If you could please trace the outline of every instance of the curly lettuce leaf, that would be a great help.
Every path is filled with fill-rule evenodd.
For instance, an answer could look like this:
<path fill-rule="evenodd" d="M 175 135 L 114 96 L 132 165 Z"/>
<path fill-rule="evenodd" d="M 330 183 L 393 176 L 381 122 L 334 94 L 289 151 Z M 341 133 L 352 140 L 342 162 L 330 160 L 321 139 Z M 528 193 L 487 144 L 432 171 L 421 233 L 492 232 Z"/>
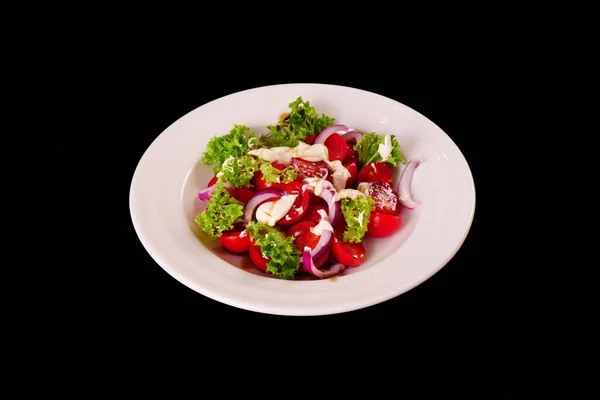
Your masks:
<path fill-rule="evenodd" d="M 214 191 L 207 203 L 206 209 L 196 216 L 195 221 L 207 235 L 214 239 L 220 238 L 225 230 L 233 229 L 235 223 L 243 221 L 243 203 L 232 197 L 224 186 L 222 180 L 218 179 Z"/>
<path fill-rule="evenodd" d="M 372 162 L 381 162 L 383 159 L 380 152 L 380 147 L 385 153 L 386 143 L 386 136 L 390 136 L 389 140 L 392 148 L 389 157 L 385 162 L 396 168 L 398 162 L 406 164 L 405 158 L 400 150 L 400 146 L 395 135 L 382 135 L 372 132 L 367 134 L 363 135 L 362 139 L 357 142 L 354 148 L 358 153 L 358 160 L 361 167 Z"/>
<path fill-rule="evenodd" d="M 371 213 L 374 208 L 375 203 L 371 196 L 366 196 L 364 197 L 358 197 L 354 199 L 349 198 L 345 198 L 340 201 L 341 210 L 346 224 L 346 229 L 343 234 L 343 242 L 357 243 L 361 241 L 367 231 Z"/>
<path fill-rule="evenodd" d="M 260 165 L 260 170 L 263 174 L 263 179 L 268 183 L 287 183 L 291 182 L 295 180 L 297 176 L 297 172 L 295 168 L 291 166 L 288 166 L 280 170 L 274 167 L 271 162 L 263 161 Z"/>
<path fill-rule="evenodd" d="M 267 264 L 267 273 L 274 274 L 278 274 L 281 279 L 294 279 L 296 273 L 299 267 L 300 251 L 295 248 L 293 236 L 287 236 L 282 232 L 277 229 L 259 222 L 252 221 L 246 227 L 246 229 L 252 239 L 255 239 L 255 245 L 260 246 L 262 255 L 271 259 Z"/>
<path fill-rule="evenodd" d="M 207 165 L 218 164 L 213 168 L 215 173 L 219 172 L 224 161 L 230 157 L 240 157 L 247 154 L 253 141 L 257 141 L 254 131 L 250 130 L 246 125 L 237 125 L 236 123 L 229 133 L 221 136 L 215 136 L 210 139 L 207 145 L 206 151 L 202 154 L 202 161 Z"/>
<path fill-rule="evenodd" d="M 239 157 L 230 157 L 223 162 L 218 176 L 225 181 L 231 186 L 235 188 L 244 187 L 242 186 L 251 187 L 251 180 L 259 167 L 259 163 L 257 159 L 250 155 L 247 155 Z"/>
<path fill-rule="evenodd" d="M 274 125 L 266 126 L 270 131 L 270 135 L 262 135 L 260 140 L 263 145 L 270 147 L 277 147 L 282 146 L 295 147 L 308 136 L 319 132 L 326 127 L 334 124 L 335 119 L 324 114 L 319 115 L 309 101 L 304 101 L 301 96 L 289 104 L 290 112 L 288 117 Z"/>

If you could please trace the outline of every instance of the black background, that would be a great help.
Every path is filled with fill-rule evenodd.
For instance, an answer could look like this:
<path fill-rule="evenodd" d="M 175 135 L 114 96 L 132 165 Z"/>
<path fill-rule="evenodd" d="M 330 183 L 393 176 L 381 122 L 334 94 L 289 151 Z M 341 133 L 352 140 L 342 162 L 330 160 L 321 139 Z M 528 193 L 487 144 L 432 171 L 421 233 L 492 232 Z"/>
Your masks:
<path fill-rule="evenodd" d="M 353 65 L 345 70 L 335 63 L 326 66 L 292 70 L 267 63 L 262 67 L 229 69 L 225 64 L 180 64 L 164 69 L 145 61 L 119 67 L 120 85 L 113 97 L 115 101 L 111 111 L 118 119 L 118 145 L 113 151 L 119 161 L 117 201 L 120 216 L 118 226 L 113 228 L 118 235 L 112 242 L 116 261 L 103 268 L 103 278 L 110 283 L 110 295 L 100 300 L 100 309 L 119 342 L 133 343 L 140 337 L 151 338 L 153 345 L 165 349 L 165 339 L 197 344 L 201 348 L 229 349 L 231 354 L 274 350 L 269 354 L 303 354 L 303 342 L 314 351 L 334 357 L 351 346 L 353 351 L 349 357 L 374 357 L 380 360 L 400 360 L 407 355 L 424 352 L 428 356 L 417 356 L 421 362 L 466 362 L 477 373 L 483 374 L 493 392 L 506 394 L 514 392 L 515 372 L 510 369 L 488 374 L 489 370 L 513 361 L 515 331 L 514 312 L 515 300 L 506 295 L 512 289 L 501 286 L 508 267 L 485 253 L 486 243 L 482 224 L 489 208 L 484 192 L 489 170 L 484 170 L 484 161 L 489 155 L 489 133 L 482 131 L 486 117 L 486 99 L 479 95 L 482 81 L 464 75 L 419 73 L 402 78 L 394 66 L 363 64 Z M 367 308 L 333 315 L 304 317 L 269 315 L 231 307 L 208 298 L 179 283 L 153 261 L 138 239 L 131 222 L 128 199 L 131 179 L 138 162 L 152 141 L 171 124 L 185 114 L 206 103 L 226 95 L 250 88 L 282 83 L 326 83 L 354 87 L 383 95 L 407 105 L 430 119 L 449 135 L 463 153 L 472 171 L 476 192 L 475 216 L 469 233 L 461 248 L 448 264 L 428 280 L 400 296 Z"/>

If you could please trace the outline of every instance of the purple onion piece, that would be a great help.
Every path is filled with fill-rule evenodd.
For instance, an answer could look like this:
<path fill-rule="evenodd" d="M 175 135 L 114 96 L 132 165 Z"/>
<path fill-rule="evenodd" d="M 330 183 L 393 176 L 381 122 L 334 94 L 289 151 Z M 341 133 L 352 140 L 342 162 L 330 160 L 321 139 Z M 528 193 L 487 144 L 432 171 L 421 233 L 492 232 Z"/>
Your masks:
<path fill-rule="evenodd" d="M 347 133 L 349 129 L 348 126 L 340 124 L 335 124 L 325 128 L 320 132 L 315 137 L 313 144 L 323 144 L 328 137 L 334 133 L 340 132 L 340 135 L 343 135 Z"/>
<path fill-rule="evenodd" d="M 271 188 L 273 189 L 267 189 L 256 192 L 254 196 L 246 203 L 244 213 L 244 224 L 247 224 L 251 222 L 254 214 L 255 209 L 261 204 L 268 201 L 276 200 L 284 196 L 283 190 L 279 189 Z"/>
<path fill-rule="evenodd" d="M 422 161 L 418 159 L 415 159 L 408 162 L 408 163 L 402 172 L 396 186 L 400 202 L 406 207 L 410 209 L 414 209 L 420 205 L 420 202 L 418 202 L 413 199 L 412 198 L 410 190 L 412 179 L 414 172 L 417 167 L 422 164 Z"/>
<path fill-rule="evenodd" d="M 334 264 L 327 270 L 319 270 L 315 265 L 311 253 L 311 249 L 309 246 L 305 246 L 302 259 L 303 261 L 303 265 L 307 272 L 321 279 L 329 278 L 340 274 L 344 270 L 346 266 L 344 264 L 338 263 Z"/>

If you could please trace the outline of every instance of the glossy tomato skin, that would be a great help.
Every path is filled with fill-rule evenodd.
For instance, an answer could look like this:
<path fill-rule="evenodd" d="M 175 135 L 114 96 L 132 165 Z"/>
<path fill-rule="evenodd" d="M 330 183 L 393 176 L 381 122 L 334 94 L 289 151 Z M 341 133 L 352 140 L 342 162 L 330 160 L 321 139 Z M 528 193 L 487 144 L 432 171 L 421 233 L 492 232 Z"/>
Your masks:
<path fill-rule="evenodd" d="M 317 135 L 318 134 L 313 134 L 308 136 L 304 139 L 304 143 L 311 145 L 312 145 Z"/>
<path fill-rule="evenodd" d="M 329 170 L 328 166 L 324 161 L 316 162 L 307 161 L 301 158 L 293 157 L 290 160 L 290 165 L 294 167 L 297 171 L 297 175 L 296 180 L 302 182 L 306 178 L 316 177 L 320 178 L 324 178 L 329 175 Z"/>
<path fill-rule="evenodd" d="M 322 204 L 316 204 L 314 205 L 309 205 L 308 209 L 307 210 L 302 219 L 302 221 L 311 221 L 317 224 L 321 221 L 321 216 L 318 211 L 321 210 L 325 211 L 326 215 L 328 212 L 328 208 L 326 205 Z"/>
<path fill-rule="evenodd" d="M 253 188 L 247 187 L 241 187 L 239 188 L 234 188 L 231 194 L 234 198 L 242 202 L 242 203 L 246 203 L 254 196 L 256 192 Z"/>
<path fill-rule="evenodd" d="M 402 223 L 402 217 L 394 215 L 378 213 L 371 213 L 370 220 L 368 225 L 368 229 L 366 235 L 371 237 L 382 238 L 387 237 L 395 233 L 400 227 Z"/>
<path fill-rule="evenodd" d="M 303 251 L 305 246 L 308 246 L 314 249 L 318 242 L 320 237 L 312 233 L 312 232 L 309 230 L 317 225 L 314 221 L 302 221 L 295 224 L 288 229 L 286 233 L 287 236 L 294 237 L 294 245 L 299 251 Z"/>
<path fill-rule="evenodd" d="M 314 194 L 315 193 L 309 192 L 309 204 L 310 206 L 315 205 L 327 205 L 326 201 L 321 197 Z"/>
<path fill-rule="evenodd" d="M 345 188 L 356 188 L 356 186 L 358 182 L 358 171 L 357 164 L 356 160 L 355 160 L 348 162 L 344 162 L 343 165 L 348 171 L 350 173 L 350 177 L 347 179 Z"/>
<path fill-rule="evenodd" d="M 348 148 L 347 144 L 345 140 L 342 136 L 337 133 L 333 133 L 327 138 L 323 144 L 327 147 L 328 151 L 328 157 L 331 162 L 337 160 L 342 161 L 346 158 Z"/>
<path fill-rule="evenodd" d="M 299 184 L 289 193 L 294 194 L 299 194 L 291 208 L 285 216 L 278 220 L 276 224 L 280 226 L 289 226 L 301 220 L 307 210 L 309 206 L 309 190 L 302 190 L 302 184 L 298 182 L 291 182 L 290 184 L 294 183 Z"/>
<path fill-rule="evenodd" d="M 331 247 L 331 251 L 338 262 L 342 263 L 348 267 L 355 267 L 364 263 L 366 252 L 364 246 L 361 242 L 355 243 L 347 243 L 343 241 L 343 237 L 340 231 L 336 229 L 336 233 L 333 238 L 333 242 Z"/>
<path fill-rule="evenodd" d="M 231 196 L 240 201 L 246 203 L 253 197 L 256 192 L 256 190 L 250 187 L 242 187 L 238 188 L 234 188 L 231 192 Z M 207 188 L 213 185 L 217 182 L 218 178 L 215 174 L 208 183 Z"/>
<path fill-rule="evenodd" d="M 346 156 L 343 161 L 343 163 L 349 163 L 353 161 L 359 162 L 358 161 L 358 153 L 354 148 L 355 143 L 347 143 L 347 152 Z"/>
<path fill-rule="evenodd" d="M 361 182 L 392 182 L 392 171 L 388 165 L 382 162 L 374 162 L 366 165 L 362 167 L 358 176 L 358 181 Z"/>
<path fill-rule="evenodd" d="M 397 194 L 393 189 L 392 185 L 388 182 L 382 182 L 377 181 L 373 182 L 370 182 L 367 193 L 372 197 L 375 202 L 375 208 L 373 212 L 394 215 L 398 215 L 401 211 L 402 207 Z"/>
<path fill-rule="evenodd" d="M 262 255 L 260 246 L 255 245 L 255 239 L 250 239 L 249 253 L 250 257 L 254 265 L 261 271 L 266 272 L 268 262 L 270 262 L 270 258 L 266 258 Z"/>
<path fill-rule="evenodd" d="M 243 253 L 249 251 L 250 242 L 250 238 L 246 230 L 242 230 L 240 231 L 233 230 L 224 232 L 222 236 L 218 238 L 219 241 L 224 248 L 232 252 L 237 253 Z"/>
<path fill-rule="evenodd" d="M 300 252 L 304 252 L 304 246 L 309 246 L 312 250 L 316 247 L 320 239 L 320 236 L 315 235 L 309 230 L 313 227 L 317 225 L 317 224 L 311 221 L 301 221 L 290 227 L 286 233 L 287 236 L 294 237 L 294 245 Z M 325 254 L 318 259 L 313 259 L 313 262 L 317 268 L 321 267 L 327 260 L 330 251 L 330 247 Z"/>
<path fill-rule="evenodd" d="M 254 176 L 254 184 L 257 192 L 269 188 L 282 188 L 281 186 L 286 184 L 280 183 L 267 183 L 265 179 L 264 180 L 264 175 L 261 171 L 257 171 Z M 275 169 L 281 170 L 285 168 L 285 164 L 275 162 L 271 164 Z"/>

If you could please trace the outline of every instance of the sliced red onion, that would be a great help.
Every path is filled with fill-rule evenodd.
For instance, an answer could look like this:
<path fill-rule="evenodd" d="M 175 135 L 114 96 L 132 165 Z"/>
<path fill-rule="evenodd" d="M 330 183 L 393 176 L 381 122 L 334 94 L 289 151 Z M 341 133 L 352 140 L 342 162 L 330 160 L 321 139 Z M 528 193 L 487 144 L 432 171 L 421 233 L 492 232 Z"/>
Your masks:
<path fill-rule="evenodd" d="M 339 202 L 335 201 L 335 196 L 336 192 L 334 188 L 326 186 L 318 195 L 320 197 L 324 199 L 328 205 L 328 214 L 330 223 L 334 228 L 337 223 L 339 216 L 341 213 L 341 208 Z M 314 194 L 314 189 L 316 184 L 312 181 L 307 183 L 306 186 L 309 191 Z M 328 181 L 323 181 L 329 184 L 331 183 Z M 304 181 L 307 182 L 306 178 Z"/>
<path fill-rule="evenodd" d="M 315 137 L 313 144 L 323 144 L 329 136 L 333 134 L 339 132 L 342 136 L 350 129 L 345 125 L 340 124 L 336 124 L 325 128 L 320 132 Z"/>
<path fill-rule="evenodd" d="M 314 249 L 312 250 L 313 258 L 317 260 L 326 255 L 327 251 L 331 248 L 333 233 L 328 230 L 324 230 L 322 233 L 318 242 Z"/>
<path fill-rule="evenodd" d="M 315 265 L 311 253 L 311 249 L 309 246 L 305 246 L 302 257 L 304 268 L 311 274 L 321 279 L 328 278 L 335 276 L 339 274 L 347 267 L 343 264 L 339 263 L 334 264 L 327 270 L 319 270 Z"/>
<path fill-rule="evenodd" d="M 216 183 L 211 186 L 210 186 L 205 189 L 201 190 L 198 194 L 199 199 L 204 201 L 209 200 L 216 186 Z M 224 186 L 230 194 L 232 193 L 234 189 L 227 183 L 225 181 L 223 184 Z"/>
<path fill-rule="evenodd" d="M 406 207 L 410 209 L 413 209 L 420 205 L 420 203 L 412 199 L 410 190 L 413 174 L 415 169 L 420 165 L 421 165 L 422 161 L 418 159 L 415 159 L 408 162 L 401 174 L 397 186 L 397 192 L 399 197 L 399 201 Z"/>
<path fill-rule="evenodd" d="M 276 200 L 284 196 L 284 192 L 280 189 L 273 188 L 259 191 L 247 202 L 245 206 L 244 217 L 244 224 L 247 224 L 251 222 L 254 214 L 255 209 L 261 204 L 268 201 Z"/>
<path fill-rule="evenodd" d="M 361 132 L 357 131 L 352 131 L 347 133 L 343 136 L 343 137 L 347 143 L 350 142 L 354 141 L 356 143 L 361 140 L 362 140 L 363 136 L 363 135 Z"/>
<path fill-rule="evenodd" d="M 327 254 L 327 259 L 324 264 L 327 263 L 330 265 L 338 262 L 335 258 L 331 252 L 329 252 L 328 256 Z M 316 257 L 313 257 L 313 262 L 316 264 L 323 260 Z M 308 272 L 308 270 L 301 264 L 299 270 L 301 271 Z M 299 258 L 299 262 L 302 263 L 303 262 L 303 258 L 302 254 Z"/>

